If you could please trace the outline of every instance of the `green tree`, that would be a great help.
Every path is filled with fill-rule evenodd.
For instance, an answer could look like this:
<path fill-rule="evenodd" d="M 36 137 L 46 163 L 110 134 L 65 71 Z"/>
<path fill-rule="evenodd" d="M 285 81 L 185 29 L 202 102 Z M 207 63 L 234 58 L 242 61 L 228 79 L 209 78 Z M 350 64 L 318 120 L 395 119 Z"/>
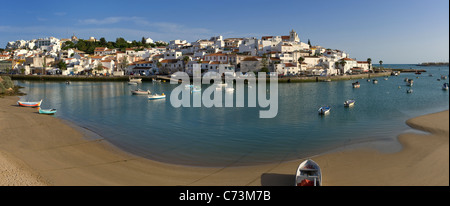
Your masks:
<path fill-rule="evenodd" d="M 298 63 L 301 64 L 303 63 L 305 59 L 303 58 L 305 57 L 299 57 L 298 59 Z"/>
<path fill-rule="evenodd" d="M 60 60 L 57 64 L 58 68 L 61 70 L 67 70 L 67 66 L 65 62 L 62 60 Z"/>
<path fill-rule="evenodd" d="M 381 60 L 379 61 L 380 67 L 381 69 L 382 67 L 383 61 Z"/>
<path fill-rule="evenodd" d="M 309 38 L 308 40 L 308 44 L 311 48 L 311 43 Z"/>
<path fill-rule="evenodd" d="M 369 70 L 371 70 L 371 62 L 372 62 L 371 58 L 368 58 L 367 61 L 369 66 Z"/>
<path fill-rule="evenodd" d="M 106 46 L 107 44 L 106 40 L 103 36 L 102 38 L 100 38 L 99 42 L 102 47 Z"/>

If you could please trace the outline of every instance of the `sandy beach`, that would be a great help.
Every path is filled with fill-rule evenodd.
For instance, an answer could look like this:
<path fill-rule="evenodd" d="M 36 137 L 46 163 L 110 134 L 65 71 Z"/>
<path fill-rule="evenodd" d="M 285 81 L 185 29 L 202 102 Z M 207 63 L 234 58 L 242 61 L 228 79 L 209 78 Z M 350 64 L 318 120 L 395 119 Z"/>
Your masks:
<path fill-rule="evenodd" d="M 2 97 L 0 101 L 0 185 L 154 185 L 158 186 L 169 185 L 248 185 L 252 186 L 293 185 L 295 172 L 301 160 L 254 166 L 216 168 L 190 167 L 161 163 L 136 156 L 120 150 L 101 138 L 88 138 L 81 132 L 60 119 L 51 116 L 39 115 L 36 109 L 15 106 L 19 97 Z M 404 149 L 395 153 L 384 153 L 371 149 L 361 148 L 324 154 L 311 158 L 320 165 L 323 171 L 323 185 L 328 186 L 363 185 L 391 185 L 402 186 L 449 185 L 449 110 L 408 120 L 407 124 L 415 129 L 429 132 L 429 134 L 409 133 L 403 134 L 398 137 Z"/>

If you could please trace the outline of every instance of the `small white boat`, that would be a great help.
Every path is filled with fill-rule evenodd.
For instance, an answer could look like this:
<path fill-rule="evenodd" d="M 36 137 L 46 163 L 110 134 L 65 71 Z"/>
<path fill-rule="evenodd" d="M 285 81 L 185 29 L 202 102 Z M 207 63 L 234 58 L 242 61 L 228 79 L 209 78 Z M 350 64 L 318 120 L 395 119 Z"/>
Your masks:
<path fill-rule="evenodd" d="M 406 78 L 404 80 L 405 82 L 409 82 L 407 81 L 410 79 Z"/>
<path fill-rule="evenodd" d="M 407 93 L 412 93 L 414 91 L 411 89 L 407 89 Z"/>
<path fill-rule="evenodd" d="M 377 78 L 376 80 L 375 78 L 373 81 L 373 84 L 377 84 L 378 82 Z"/>
<path fill-rule="evenodd" d="M 145 91 L 146 90 L 136 89 L 138 90 L 133 90 L 130 92 L 134 95 L 144 95 L 151 94 L 151 92 L 149 90 Z"/>
<path fill-rule="evenodd" d="M 449 87 L 448 83 L 444 83 L 442 87 L 443 90 L 448 90 L 449 88 Z"/>
<path fill-rule="evenodd" d="M 128 82 L 128 85 L 137 85 L 139 83 L 135 82 Z"/>
<path fill-rule="evenodd" d="M 150 100 L 165 99 L 166 97 L 167 96 L 163 93 L 160 95 L 156 94 L 152 95 L 149 95 L 148 98 Z"/>
<path fill-rule="evenodd" d="M 370 82 L 372 80 L 368 79 L 367 78 L 367 82 Z"/>
<path fill-rule="evenodd" d="M 234 92 L 234 88 L 226 88 L 225 91 L 228 92 Z"/>
<path fill-rule="evenodd" d="M 447 76 L 443 75 L 441 75 L 441 79 L 444 80 L 448 79 L 447 78 Z"/>
<path fill-rule="evenodd" d="M 388 78 L 384 78 L 384 80 L 388 80 Z"/>
<path fill-rule="evenodd" d="M 310 159 L 309 159 L 302 162 L 297 169 L 296 174 L 295 181 L 295 185 L 298 186 L 321 186 L 322 184 L 322 175 L 321 170 L 318 164 L 312 160 Z"/>
<path fill-rule="evenodd" d="M 129 82 L 133 82 L 140 83 L 142 82 L 142 78 L 131 78 L 130 76 L 129 81 Z"/>
<path fill-rule="evenodd" d="M 348 100 L 344 102 L 344 106 L 347 107 L 349 107 L 354 106 L 355 100 Z"/>
<path fill-rule="evenodd" d="M 324 107 L 320 107 L 318 111 L 320 115 L 326 115 L 330 113 L 330 109 L 332 109 L 328 106 Z"/>

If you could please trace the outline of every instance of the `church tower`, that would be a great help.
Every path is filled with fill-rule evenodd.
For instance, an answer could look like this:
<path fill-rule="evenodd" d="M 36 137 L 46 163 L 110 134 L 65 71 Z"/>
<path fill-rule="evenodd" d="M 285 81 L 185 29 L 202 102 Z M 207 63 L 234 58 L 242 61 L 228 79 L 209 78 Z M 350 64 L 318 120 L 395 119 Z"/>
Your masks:
<path fill-rule="evenodd" d="M 300 40 L 297 33 L 292 29 L 290 32 L 290 41 L 293 42 L 300 42 Z"/>

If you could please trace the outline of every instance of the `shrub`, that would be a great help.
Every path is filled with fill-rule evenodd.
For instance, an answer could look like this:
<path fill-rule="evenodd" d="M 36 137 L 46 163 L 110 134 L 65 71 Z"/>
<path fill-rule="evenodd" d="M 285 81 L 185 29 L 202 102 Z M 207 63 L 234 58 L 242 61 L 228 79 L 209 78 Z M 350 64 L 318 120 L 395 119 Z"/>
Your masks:
<path fill-rule="evenodd" d="M 6 89 L 13 88 L 14 88 L 14 85 L 10 77 L 6 76 L 4 76 L 0 77 L 4 80 L 1 82 Z"/>

